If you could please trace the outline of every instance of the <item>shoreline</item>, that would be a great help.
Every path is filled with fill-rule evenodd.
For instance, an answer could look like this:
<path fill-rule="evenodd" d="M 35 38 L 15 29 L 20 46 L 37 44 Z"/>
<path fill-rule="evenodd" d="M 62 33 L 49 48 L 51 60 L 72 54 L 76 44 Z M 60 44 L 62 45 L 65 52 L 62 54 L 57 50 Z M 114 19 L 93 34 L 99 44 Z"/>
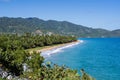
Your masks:
<path fill-rule="evenodd" d="M 62 44 L 58 44 L 50 46 L 41 47 L 37 48 L 34 48 L 32 51 L 30 48 L 30 53 L 32 53 L 34 51 L 38 53 L 40 53 L 44 55 L 45 53 L 43 52 L 45 52 L 58 49 L 59 48 L 66 47 L 71 45 L 75 45 L 83 42 L 82 40 L 78 40 L 76 41 Z"/>

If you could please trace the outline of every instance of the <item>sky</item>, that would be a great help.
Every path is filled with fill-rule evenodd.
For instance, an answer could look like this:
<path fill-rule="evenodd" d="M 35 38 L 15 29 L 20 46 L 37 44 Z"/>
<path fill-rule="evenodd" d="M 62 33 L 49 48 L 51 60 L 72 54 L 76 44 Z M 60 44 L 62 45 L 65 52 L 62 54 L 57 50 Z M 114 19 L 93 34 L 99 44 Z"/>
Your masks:
<path fill-rule="evenodd" d="M 83 25 L 88 27 L 97 28 L 102 28 L 110 30 L 120 29 L 120 0 L 0 0 L 0 17 L 21 17 L 25 18 L 30 17 L 37 17 L 44 20 L 51 20 L 64 21 L 68 21 L 79 25 Z"/>

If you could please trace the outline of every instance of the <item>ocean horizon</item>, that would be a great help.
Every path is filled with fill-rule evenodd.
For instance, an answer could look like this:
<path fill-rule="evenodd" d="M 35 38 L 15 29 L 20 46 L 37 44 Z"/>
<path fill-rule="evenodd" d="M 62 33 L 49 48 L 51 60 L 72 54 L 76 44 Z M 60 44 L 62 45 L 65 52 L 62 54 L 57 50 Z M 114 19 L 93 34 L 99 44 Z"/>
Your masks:
<path fill-rule="evenodd" d="M 120 78 L 120 54 L 120 38 L 80 38 L 77 40 L 81 40 L 83 41 L 77 44 L 73 45 L 71 45 L 67 46 L 52 50 L 45 53 L 46 55 L 42 55 L 45 57 L 46 61 L 51 61 L 53 63 L 60 65 L 65 65 L 70 68 L 78 70 L 79 74 L 80 73 L 80 69 L 84 69 L 86 72 L 92 76 L 97 80 L 119 80 Z M 47 55 L 48 53 L 50 55 Z"/>

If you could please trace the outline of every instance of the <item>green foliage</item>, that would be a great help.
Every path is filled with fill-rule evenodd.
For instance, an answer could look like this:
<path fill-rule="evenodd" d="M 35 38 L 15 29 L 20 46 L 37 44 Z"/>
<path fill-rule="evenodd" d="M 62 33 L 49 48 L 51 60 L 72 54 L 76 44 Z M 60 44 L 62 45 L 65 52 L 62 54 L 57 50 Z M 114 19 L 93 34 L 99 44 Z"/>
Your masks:
<path fill-rule="evenodd" d="M 81 79 L 84 80 L 96 80 L 94 78 L 90 76 L 86 73 L 85 72 L 82 68 L 81 70 L 82 75 Z"/>
<path fill-rule="evenodd" d="M 77 71 L 69 69 L 64 66 L 52 65 L 50 62 L 44 63 L 44 59 L 40 54 L 35 52 L 31 53 L 25 50 L 27 49 L 35 47 L 39 47 L 44 46 L 58 44 L 65 43 L 69 42 L 76 41 L 76 38 L 74 37 L 69 36 L 51 35 L 52 36 L 44 35 L 42 36 L 34 35 L 27 33 L 27 34 L 19 36 L 17 34 L 11 35 L 0 35 L 0 43 L 1 41 L 0 48 L 0 62 L 3 66 L 6 71 L 10 71 L 11 73 L 16 75 L 17 76 L 21 76 L 19 77 L 23 79 L 25 78 L 31 80 L 93 80 L 89 78 L 87 79 L 83 79 L 84 75 L 86 77 L 90 77 L 83 74 L 83 77 L 79 77 L 81 76 L 77 73 Z M 27 69 L 25 70 L 24 71 L 23 65 L 26 64 Z"/>
<path fill-rule="evenodd" d="M 0 80 L 7 80 L 5 79 L 4 79 L 1 77 L 0 76 Z"/>
<path fill-rule="evenodd" d="M 21 74 L 23 69 L 22 70 L 22 65 L 26 60 L 28 56 L 28 53 L 23 50 L 17 50 L 13 51 L 11 50 L 7 50 L 5 51 L 1 51 L 0 54 L 0 61 L 4 66 L 5 68 L 6 66 L 6 69 L 16 74 L 16 75 L 20 75 Z"/>

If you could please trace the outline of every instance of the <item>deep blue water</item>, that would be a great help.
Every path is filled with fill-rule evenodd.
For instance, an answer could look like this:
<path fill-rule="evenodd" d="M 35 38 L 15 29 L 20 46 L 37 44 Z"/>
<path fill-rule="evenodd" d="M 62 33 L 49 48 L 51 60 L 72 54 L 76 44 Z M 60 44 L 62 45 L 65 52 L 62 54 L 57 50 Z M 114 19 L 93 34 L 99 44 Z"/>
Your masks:
<path fill-rule="evenodd" d="M 82 68 L 84 68 L 85 71 L 89 74 L 95 78 L 97 79 L 95 80 L 120 80 L 120 38 L 79 38 L 84 41 L 84 42 L 69 48 L 67 48 L 56 54 L 54 54 L 49 57 L 47 57 L 47 60 L 49 60 L 54 63 L 61 65 L 65 64 L 67 66 L 73 69 L 77 69 L 78 71 Z"/>

